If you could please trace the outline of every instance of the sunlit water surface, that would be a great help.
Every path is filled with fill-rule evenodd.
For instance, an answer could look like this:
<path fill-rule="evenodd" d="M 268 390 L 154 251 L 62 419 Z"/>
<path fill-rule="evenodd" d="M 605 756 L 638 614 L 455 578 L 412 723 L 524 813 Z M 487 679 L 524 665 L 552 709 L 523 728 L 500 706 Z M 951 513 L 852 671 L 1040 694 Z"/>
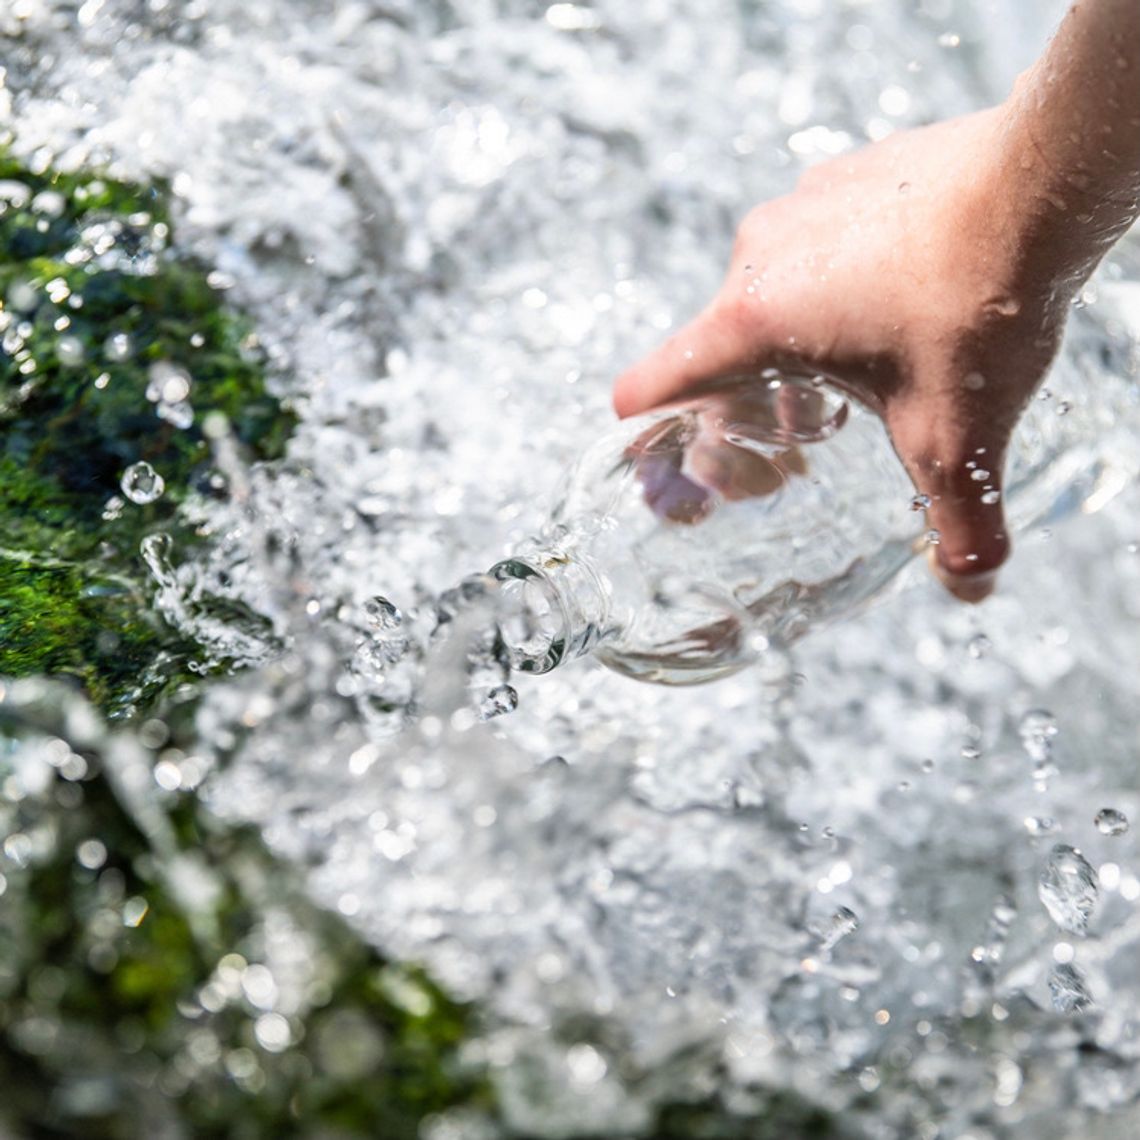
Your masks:
<path fill-rule="evenodd" d="M 798 645 L 791 673 L 759 669 L 706 688 L 676 691 L 635 684 L 585 660 L 515 686 L 471 716 L 460 664 L 443 660 L 421 702 L 429 714 L 395 736 L 412 679 L 390 663 L 402 634 L 372 597 L 386 596 L 413 626 L 415 608 L 539 528 L 560 468 L 608 423 L 612 375 L 697 309 L 717 284 L 737 220 L 754 201 L 787 190 L 807 163 L 898 128 L 993 102 L 1042 45 L 1059 5 L 716 0 L 546 5 L 525 0 L 19 1 L 0 10 L 7 74 L 0 109 L 28 154 L 44 146 L 62 165 L 99 162 L 127 176 L 169 176 L 181 204 L 180 243 L 209 259 L 255 319 L 279 382 L 303 413 L 286 463 L 251 474 L 247 502 L 212 508 L 216 543 L 196 564 L 156 561 L 157 603 L 177 619 L 196 587 L 240 593 L 273 619 L 287 649 L 213 689 L 200 716 L 201 794 L 220 815 L 256 822 L 274 849 L 308 869 L 313 896 L 342 912 L 385 952 L 423 961 L 456 994 L 483 1002 L 491 1028 L 471 1049 L 489 1059 L 511 1128 L 552 1137 L 643 1130 L 660 1100 L 725 1090 L 744 1112 L 753 1089 L 794 1088 L 876 1137 L 1124 1137 L 1140 1130 L 1140 831 L 1101 809 L 1140 819 L 1140 491 L 1096 482 L 1084 512 L 1058 512 L 1023 535 L 996 597 L 972 610 L 950 603 L 916 566 L 882 606 Z M 1122 249 L 1084 298 L 1048 396 L 1106 450 L 1137 445 L 1138 258 Z M 289 553 L 269 558 L 267 534 Z"/>

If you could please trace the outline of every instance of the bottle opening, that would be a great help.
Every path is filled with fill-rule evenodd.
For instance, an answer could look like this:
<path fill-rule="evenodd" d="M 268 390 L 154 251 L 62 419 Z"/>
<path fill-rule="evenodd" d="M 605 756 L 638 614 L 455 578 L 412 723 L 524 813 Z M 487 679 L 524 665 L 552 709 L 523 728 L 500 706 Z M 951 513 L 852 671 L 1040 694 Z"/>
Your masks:
<path fill-rule="evenodd" d="M 501 584 L 499 633 L 508 652 L 511 668 L 519 671 L 540 674 L 555 668 L 565 658 L 570 620 L 565 606 L 553 584 L 543 573 L 526 562 L 516 559 L 509 559 L 494 566 L 489 573 Z"/>
<path fill-rule="evenodd" d="M 610 609 L 608 593 L 600 578 L 585 560 L 561 554 L 548 553 L 526 559 L 515 557 L 499 563 L 489 572 L 500 584 L 499 632 L 513 669 L 529 673 L 546 673 L 564 661 L 589 652 L 603 636 Z"/>

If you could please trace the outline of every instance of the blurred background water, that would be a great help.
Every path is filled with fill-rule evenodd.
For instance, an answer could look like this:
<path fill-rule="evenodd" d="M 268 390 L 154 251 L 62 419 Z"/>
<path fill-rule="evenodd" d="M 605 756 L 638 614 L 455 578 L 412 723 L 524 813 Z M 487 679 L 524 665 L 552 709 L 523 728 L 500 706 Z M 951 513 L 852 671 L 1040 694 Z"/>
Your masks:
<path fill-rule="evenodd" d="M 539 529 L 561 468 L 610 422 L 609 385 L 616 372 L 697 310 L 718 284 L 737 221 L 754 202 L 789 190 L 806 165 L 891 131 L 994 103 L 1043 46 L 1061 4 L 950 0 L 649 0 L 641 5 L 483 0 L 9 0 L 0 11 L 0 121 L 29 160 L 171 182 L 181 247 L 215 267 L 214 281 L 252 316 L 277 385 L 301 415 L 285 460 L 248 471 L 245 500 L 199 506 L 215 541 L 183 565 L 155 561 L 155 603 L 177 624 L 204 585 L 268 615 L 280 641 L 251 668 L 211 685 L 196 715 L 192 773 L 161 773 L 224 819 L 253 824 L 276 854 L 303 869 L 308 891 L 389 957 L 423 963 L 451 995 L 478 1003 L 485 1020 L 467 1053 L 490 1070 L 501 1115 L 493 1130 L 546 1137 L 648 1135 L 661 1102 L 716 1095 L 742 1116 L 776 1090 L 794 1092 L 858 1134 L 882 1138 L 1128 1137 L 1140 1130 L 1140 864 L 1136 843 L 1140 746 L 1140 491 L 1091 469 L 1078 513 L 1060 509 L 1021 539 L 996 596 L 975 609 L 953 604 L 915 567 L 882 606 L 798 645 L 789 671 L 757 669 L 709 687 L 680 691 L 638 685 L 585 660 L 548 677 L 516 680 L 518 707 L 490 720 L 429 715 L 391 745 L 410 678 L 386 664 L 381 595 L 406 614 Z M 1075 410 L 1106 459 L 1136 449 L 1140 258 L 1126 242 L 1085 290 L 1045 396 L 1053 415 Z M 441 1116 L 428 1128 L 433 1140 L 486 1134 L 491 1124 Z"/>

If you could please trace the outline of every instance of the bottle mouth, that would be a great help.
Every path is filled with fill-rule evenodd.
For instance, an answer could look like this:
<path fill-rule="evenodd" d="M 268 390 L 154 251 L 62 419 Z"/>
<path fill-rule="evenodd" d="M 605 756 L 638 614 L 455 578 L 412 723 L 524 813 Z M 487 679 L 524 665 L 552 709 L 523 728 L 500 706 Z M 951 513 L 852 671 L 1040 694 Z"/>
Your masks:
<path fill-rule="evenodd" d="M 536 674 L 548 673 L 565 659 L 570 638 L 571 617 L 564 600 L 548 576 L 529 562 L 513 558 L 498 562 L 488 573 L 500 583 L 498 630 L 512 670 Z"/>

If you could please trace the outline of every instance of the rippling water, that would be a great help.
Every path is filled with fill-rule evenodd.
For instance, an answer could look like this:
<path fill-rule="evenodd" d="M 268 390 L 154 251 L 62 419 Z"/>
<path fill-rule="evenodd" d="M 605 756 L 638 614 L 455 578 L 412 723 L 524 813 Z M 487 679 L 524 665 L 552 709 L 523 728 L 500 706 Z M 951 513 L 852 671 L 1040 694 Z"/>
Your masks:
<path fill-rule="evenodd" d="M 1140 749 L 1140 493 L 1133 478 L 1120 489 L 1083 457 L 1082 513 L 1055 502 L 1021 540 L 996 597 L 972 610 L 951 603 L 915 569 L 889 603 L 797 647 L 793 677 L 755 672 L 684 693 L 637 685 L 586 661 L 517 685 L 489 720 L 426 716 L 390 745 L 401 677 L 377 662 L 378 594 L 407 612 L 539 528 L 560 467 L 607 423 L 611 376 L 695 310 L 717 285 L 736 221 L 753 201 L 788 190 L 805 164 L 896 128 L 993 102 L 1042 45 L 1058 5 L 717 0 L 544 5 L 523 0 L 274 0 L 16 0 L 0 12 L 5 41 L 0 110 L 27 154 L 44 147 L 62 164 L 104 163 L 123 175 L 170 178 L 181 207 L 180 241 L 212 263 L 256 321 L 279 381 L 303 415 L 286 462 L 250 473 L 248 504 L 216 509 L 212 552 L 177 573 L 157 562 L 158 602 L 174 615 L 194 582 L 240 594 L 271 618 L 288 649 L 213 689 L 198 719 L 206 776 L 200 792 L 220 815 L 254 821 L 277 851 L 309 868 L 310 889 L 387 952 L 423 961 L 456 994 L 484 1002 L 493 1027 L 483 1041 L 511 1128 L 549 1137 L 643 1131 L 657 1100 L 729 1089 L 743 1111 L 755 1089 L 792 1087 L 878 1137 L 1115 1137 L 1140 1129 L 1140 861 L 1136 846 Z M 1136 451 L 1140 258 L 1123 247 L 1087 291 L 1049 388 L 1103 453 Z M 464 684 L 458 668 L 442 667 L 428 706 L 446 710 Z M 290 558 L 265 555 L 267 533 Z"/>

